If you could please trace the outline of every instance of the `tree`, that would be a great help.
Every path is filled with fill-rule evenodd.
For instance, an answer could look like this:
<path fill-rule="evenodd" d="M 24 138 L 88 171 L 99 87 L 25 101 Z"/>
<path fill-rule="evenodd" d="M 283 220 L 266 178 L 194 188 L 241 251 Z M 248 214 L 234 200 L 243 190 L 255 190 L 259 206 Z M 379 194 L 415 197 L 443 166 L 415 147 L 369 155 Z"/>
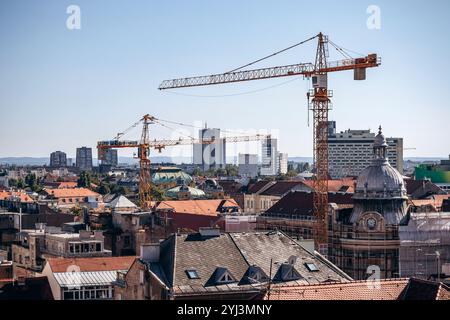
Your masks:
<path fill-rule="evenodd" d="M 23 181 L 20 177 L 18 181 L 17 179 L 17 183 L 16 186 L 18 189 L 22 189 L 26 188 L 26 185 L 24 181 Z"/>
<path fill-rule="evenodd" d="M 111 192 L 110 187 L 109 188 L 108 184 L 103 183 L 99 186 L 101 187 L 98 187 L 97 192 L 98 192 L 103 195 L 105 195 Z"/>
<path fill-rule="evenodd" d="M 307 162 L 303 164 L 302 167 L 302 172 L 309 171 L 310 171 L 311 167 L 310 169 L 310 164 Z"/>
<path fill-rule="evenodd" d="M 165 193 L 163 189 L 158 186 L 154 184 L 152 184 L 151 187 L 151 199 L 154 201 L 161 201 L 165 200 Z"/>
<path fill-rule="evenodd" d="M 25 185 L 31 189 L 33 191 L 37 191 L 40 189 L 39 184 L 39 180 L 34 173 L 30 173 L 26 175 L 25 180 Z"/>
<path fill-rule="evenodd" d="M 77 182 L 79 188 L 80 187 L 89 188 L 91 184 L 91 181 L 90 174 L 85 171 L 82 171 L 80 174 L 79 178 Z"/>
<path fill-rule="evenodd" d="M 237 176 L 239 174 L 239 170 L 237 166 L 231 164 L 227 164 L 229 165 L 226 165 L 226 169 L 228 177 L 229 176 Z"/>

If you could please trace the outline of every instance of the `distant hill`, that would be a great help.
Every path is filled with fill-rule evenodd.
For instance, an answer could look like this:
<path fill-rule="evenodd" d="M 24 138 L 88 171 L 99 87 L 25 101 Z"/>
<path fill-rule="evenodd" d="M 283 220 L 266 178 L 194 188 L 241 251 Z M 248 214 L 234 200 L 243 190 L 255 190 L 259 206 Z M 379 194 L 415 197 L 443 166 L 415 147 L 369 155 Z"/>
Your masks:
<path fill-rule="evenodd" d="M 45 157 L 7 157 L 3 158 L 0 158 L 0 164 L 6 164 L 22 166 L 28 165 L 33 166 L 41 166 L 48 165 L 49 163 L 49 158 Z"/>

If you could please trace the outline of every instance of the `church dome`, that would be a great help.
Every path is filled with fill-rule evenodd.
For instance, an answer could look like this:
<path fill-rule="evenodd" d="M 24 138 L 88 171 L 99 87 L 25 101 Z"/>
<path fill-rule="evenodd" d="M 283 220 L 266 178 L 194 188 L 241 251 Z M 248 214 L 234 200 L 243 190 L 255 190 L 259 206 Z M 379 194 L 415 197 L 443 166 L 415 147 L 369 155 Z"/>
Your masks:
<path fill-rule="evenodd" d="M 385 138 L 381 131 L 381 126 L 379 132 L 374 141 L 374 158 L 371 165 L 363 170 L 358 177 L 355 190 L 354 198 L 366 198 L 386 198 L 406 198 L 406 190 L 402 175 L 394 168 L 390 165 L 386 156 L 386 150 L 388 146 Z"/>

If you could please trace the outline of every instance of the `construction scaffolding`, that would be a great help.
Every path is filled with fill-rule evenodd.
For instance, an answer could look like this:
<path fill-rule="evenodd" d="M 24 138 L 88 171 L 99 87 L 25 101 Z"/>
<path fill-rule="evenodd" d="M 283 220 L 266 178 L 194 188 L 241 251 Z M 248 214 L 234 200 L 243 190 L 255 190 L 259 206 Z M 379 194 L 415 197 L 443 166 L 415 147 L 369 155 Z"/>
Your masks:
<path fill-rule="evenodd" d="M 400 246 L 400 273 L 402 277 L 415 277 L 425 279 L 441 280 L 450 277 L 449 271 L 450 259 L 450 212 L 427 212 L 423 213 L 411 213 L 410 218 L 407 225 L 403 225 L 399 227 Z"/>

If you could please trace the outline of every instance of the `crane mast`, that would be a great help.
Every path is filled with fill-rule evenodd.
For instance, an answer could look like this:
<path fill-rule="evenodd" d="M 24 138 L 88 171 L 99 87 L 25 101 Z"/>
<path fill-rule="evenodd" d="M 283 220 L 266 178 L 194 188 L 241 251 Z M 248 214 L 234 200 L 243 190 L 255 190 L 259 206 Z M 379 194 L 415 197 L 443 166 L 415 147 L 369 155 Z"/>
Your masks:
<path fill-rule="evenodd" d="M 295 45 L 226 73 L 202 76 L 165 80 L 159 85 L 159 90 L 212 85 L 239 82 L 299 75 L 312 79 L 313 89 L 307 93 L 309 109 L 313 111 L 313 156 L 316 173 L 314 183 L 314 212 L 316 220 L 314 228 L 314 236 L 316 249 L 323 253 L 327 253 L 328 236 L 327 232 L 328 188 L 328 115 L 331 103 L 332 91 L 328 90 L 327 74 L 331 72 L 354 70 L 354 80 L 365 80 L 366 68 L 378 67 L 381 63 L 381 59 L 375 53 L 359 58 L 352 58 L 341 48 L 332 42 L 329 42 L 341 53 L 345 55 L 346 59 L 331 62 L 327 62 L 329 38 L 321 33 L 313 37 Z M 241 69 L 299 45 L 307 42 L 316 38 L 318 39 L 315 63 L 303 63 L 266 68 L 238 71 Z"/>
<path fill-rule="evenodd" d="M 320 33 L 318 37 L 318 42 L 315 66 L 316 72 L 313 79 L 312 105 L 313 117 L 313 145 L 314 149 L 313 156 L 313 161 L 315 165 L 316 174 L 313 183 L 315 192 L 313 194 L 313 203 L 316 220 L 313 233 L 317 248 L 323 253 L 327 252 L 328 237 L 327 233 L 328 189 L 328 116 L 330 97 L 327 84 L 327 72 L 321 71 L 327 69 L 327 58 L 328 54 L 327 41 L 327 37 Z"/>
<path fill-rule="evenodd" d="M 139 163 L 140 163 L 139 180 L 139 201 L 141 208 L 146 209 L 150 209 L 151 195 L 151 175 L 150 168 L 151 164 L 150 160 L 149 131 L 149 126 L 154 118 L 148 114 L 143 117 L 143 126 L 140 143 L 138 151 Z"/>

